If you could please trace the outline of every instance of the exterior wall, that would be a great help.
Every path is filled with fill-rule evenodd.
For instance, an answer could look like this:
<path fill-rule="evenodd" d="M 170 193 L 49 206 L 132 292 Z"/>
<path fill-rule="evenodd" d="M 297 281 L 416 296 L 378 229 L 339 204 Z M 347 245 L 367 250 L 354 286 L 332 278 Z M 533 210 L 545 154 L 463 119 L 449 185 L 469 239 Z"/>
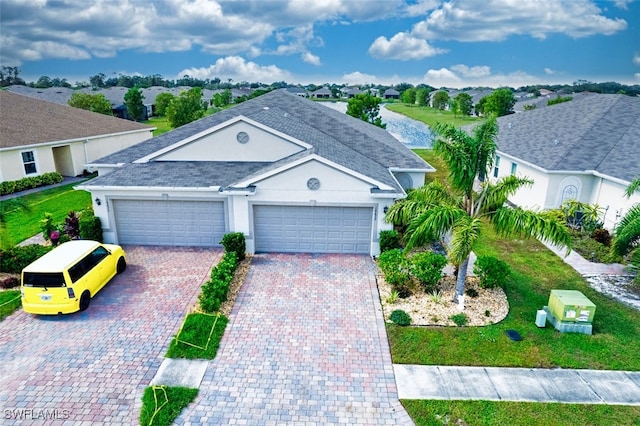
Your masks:
<path fill-rule="evenodd" d="M 106 156 L 150 139 L 153 137 L 152 131 L 146 131 L 134 132 L 103 137 L 90 138 L 86 143 L 86 156 L 83 151 L 81 156 L 76 157 L 74 152 L 74 165 L 80 173 L 84 170 L 85 166 L 88 162 L 92 162 Z M 85 147 L 82 148 L 84 152 Z"/>
<path fill-rule="evenodd" d="M 104 241 L 118 244 L 112 200 L 117 199 L 220 200 L 225 201 L 226 216 L 228 232 L 243 232 L 246 238 L 247 253 L 253 253 L 255 249 L 253 222 L 253 206 L 257 204 L 345 206 L 371 207 L 373 212 L 371 238 L 371 256 L 379 255 L 379 246 L 378 237 L 380 230 L 391 229 L 391 225 L 384 222 L 384 207 L 393 204 L 393 198 L 376 198 L 371 195 L 372 184 L 361 180 L 317 161 L 311 161 L 255 183 L 256 191 L 252 194 L 242 192 L 230 193 L 220 193 L 214 190 L 200 191 L 179 191 L 168 189 L 146 190 L 92 190 L 92 196 L 94 212 L 102 221 Z M 311 178 L 320 179 L 320 187 L 316 190 L 310 190 L 307 186 L 307 181 Z M 149 212 L 150 220 L 153 220 L 153 212 Z M 100 199 L 100 206 L 95 200 Z"/>
<path fill-rule="evenodd" d="M 0 167 L 2 171 L 1 179 L 7 181 L 20 179 L 26 177 L 24 170 L 21 153 L 25 151 L 34 151 L 37 173 L 33 175 L 57 171 L 52 148 L 69 146 L 74 175 L 80 175 L 86 167 L 87 163 L 151 138 L 153 134 L 149 131 L 142 131 L 123 134 L 57 143 L 10 149 L 0 151 Z"/>
<path fill-rule="evenodd" d="M 590 174 L 548 173 L 519 162 L 505 155 L 501 155 L 498 177 L 502 177 L 510 174 L 512 161 L 517 163 L 517 176 L 526 176 L 534 180 L 534 185 L 529 188 L 523 188 L 510 199 L 513 203 L 524 208 L 533 209 L 550 209 L 559 207 L 566 199 L 571 198 L 583 203 L 600 206 L 602 213 L 601 218 L 606 229 L 613 230 L 620 220 L 634 204 L 640 203 L 640 194 L 636 193 L 629 199 L 624 195 L 627 185 L 619 182 Z"/>
<path fill-rule="evenodd" d="M 177 161 L 181 160 L 190 161 L 197 159 L 201 161 L 275 161 L 301 151 L 303 147 L 250 124 L 243 122 L 237 122 L 158 157 L 157 159 Z M 245 143 L 241 143 L 237 140 L 237 136 L 240 131 L 247 133 L 249 140 Z"/>

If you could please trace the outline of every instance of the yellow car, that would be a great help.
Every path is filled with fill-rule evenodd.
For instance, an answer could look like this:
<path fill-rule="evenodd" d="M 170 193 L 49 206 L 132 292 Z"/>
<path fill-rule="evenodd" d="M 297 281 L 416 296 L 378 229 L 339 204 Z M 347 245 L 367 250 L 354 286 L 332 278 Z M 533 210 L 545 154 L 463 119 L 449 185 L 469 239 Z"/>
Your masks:
<path fill-rule="evenodd" d="M 36 314 L 47 314 L 51 315 L 71 313 L 86 310 L 89 306 L 92 297 L 106 285 L 115 275 L 123 272 L 126 267 L 125 251 L 119 245 L 105 244 L 88 240 L 74 240 L 62 244 L 25 267 L 22 272 L 21 287 L 22 305 L 25 312 Z"/>

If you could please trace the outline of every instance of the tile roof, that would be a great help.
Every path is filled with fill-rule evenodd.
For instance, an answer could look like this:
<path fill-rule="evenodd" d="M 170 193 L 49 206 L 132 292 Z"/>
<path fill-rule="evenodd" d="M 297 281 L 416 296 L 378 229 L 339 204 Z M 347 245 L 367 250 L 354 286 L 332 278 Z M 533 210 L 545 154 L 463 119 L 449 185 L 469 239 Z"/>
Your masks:
<path fill-rule="evenodd" d="M 626 181 L 631 181 L 640 174 L 640 98 L 623 95 L 608 94 L 587 96 L 567 102 L 540 109 L 499 117 L 498 150 L 504 153 L 551 171 L 593 171 Z"/>
<path fill-rule="evenodd" d="M 198 133 L 242 115 L 277 131 L 287 134 L 312 146 L 312 153 L 402 191 L 389 171 L 389 168 L 431 170 L 430 166 L 385 130 L 295 95 L 283 90 L 276 90 L 181 127 L 145 142 L 131 147 L 97 160 L 95 164 L 110 164 L 131 163 Z M 273 163 L 231 163 L 235 170 L 228 176 L 218 176 L 219 181 L 209 185 L 233 185 L 230 175 L 246 177 L 259 174 L 297 159 L 311 152 L 306 151 Z M 93 180 L 86 186 L 113 185 L 118 176 L 120 186 L 132 186 L 138 179 L 131 170 L 140 165 L 136 164 L 111 178 L 107 175 Z M 149 180 L 154 183 L 159 179 L 169 182 L 172 178 L 173 168 L 163 169 L 164 176 Z M 176 179 L 181 179 L 181 172 L 175 168 Z"/>
<path fill-rule="evenodd" d="M 133 131 L 150 131 L 151 127 L 146 125 L 105 115 L 48 102 L 5 91 L 0 91 L 0 148 L 10 148 L 50 142 L 84 138 Z"/>

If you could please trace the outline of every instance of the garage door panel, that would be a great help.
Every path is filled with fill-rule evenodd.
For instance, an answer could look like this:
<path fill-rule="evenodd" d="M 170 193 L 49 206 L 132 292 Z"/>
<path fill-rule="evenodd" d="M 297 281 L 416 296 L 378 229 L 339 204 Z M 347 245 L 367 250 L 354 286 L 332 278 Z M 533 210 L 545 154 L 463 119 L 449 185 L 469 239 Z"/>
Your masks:
<path fill-rule="evenodd" d="M 114 210 L 118 239 L 121 244 L 194 246 L 218 246 L 226 230 L 224 215 L 224 204 L 220 202 L 191 201 L 129 200 L 114 200 Z"/>
<path fill-rule="evenodd" d="M 254 227 L 256 251 L 261 252 L 307 252 L 330 253 L 369 253 L 372 224 L 372 208 L 365 207 L 285 206 L 265 206 L 255 205 L 254 210 Z"/>

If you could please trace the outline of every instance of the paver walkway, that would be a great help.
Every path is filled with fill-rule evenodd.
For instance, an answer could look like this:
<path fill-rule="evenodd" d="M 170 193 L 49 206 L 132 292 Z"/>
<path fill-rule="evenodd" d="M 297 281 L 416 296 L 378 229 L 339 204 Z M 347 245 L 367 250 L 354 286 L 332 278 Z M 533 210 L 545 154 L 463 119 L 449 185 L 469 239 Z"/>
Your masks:
<path fill-rule="evenodd" d="M 352 255 L 267 254 L 254 256 L 250 271 L 237 299 L 217 356 L 210 364 L 201 384 L 197 400 L 177 418 L 178 425 L 225 424 L 271 425 L 290 424 L 409 425 L 413 424 L 398 400 L 397 391 L 375 279 L 375 266 L 369 257 Z"/>
<path fill-rule="evenodd" d="M 222 250 L 169 247 L 126 247 L 128 264 L 127 271 L 113 279 L 92 301 L 88 311 L 64 316 L 33 316 L 20 310 L 0 322 L 0 396 L 1 424 L 43 425 L 48 424 L 99 425 L 137 425 L 143 391 L 158 370 L 173 334 L 177 332 L 188 307 L 194 303 L 203 281 L 207 278 L 212 267 L 222 257 Z M 46 414 L 49 420 L 42 422 Z"/>

